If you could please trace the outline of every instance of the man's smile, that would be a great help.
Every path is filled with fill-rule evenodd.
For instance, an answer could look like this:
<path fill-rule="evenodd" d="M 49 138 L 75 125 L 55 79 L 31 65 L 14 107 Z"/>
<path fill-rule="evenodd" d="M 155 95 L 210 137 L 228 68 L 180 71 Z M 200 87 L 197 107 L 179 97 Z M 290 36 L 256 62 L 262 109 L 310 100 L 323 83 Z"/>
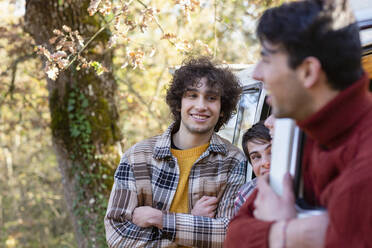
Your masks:
<path fill-rule="evenodd" d="M 190 114 L 192 118 L 196 120 L 197 121 L 203 121 L 208 119 L 209 117 L 209 115 L 197 114 Z"/>

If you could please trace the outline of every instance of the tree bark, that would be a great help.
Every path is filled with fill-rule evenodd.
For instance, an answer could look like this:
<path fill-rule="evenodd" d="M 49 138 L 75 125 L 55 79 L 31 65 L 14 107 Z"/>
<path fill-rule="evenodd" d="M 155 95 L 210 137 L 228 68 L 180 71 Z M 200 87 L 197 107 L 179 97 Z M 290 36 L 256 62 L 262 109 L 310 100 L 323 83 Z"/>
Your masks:
<path fill-rule="evenodd" d="M 65 198 L 74 228 L 75 236 L 79 247 L 106 247 L 103 220 L 108 197 L 112 184 L 112 175 L 119 159 L 119 154 L 115 148 L 115 144 L 122 138 L 117 124 L 118 116 L 115 100 L 117 88 L 111 69 L 112 53 L 106 47 L 109 38 L 106 32 L 102 32 L 84 54 L 85 58 L 102 62 L 110 70 L 98 77 L 92 69 L 85 69 L 77 70 L 75 63 L 68 69 L 60 73 L 55 82 L 47 77 L 47 85 L 49 93 L 49 103 L 53 144 L 57 157 L 63 185 Z M 58 0 L 26 0 L 25 26 L 27 31 L 33 38 L 36 44 L 51 48 L 48 41 L 53 35 L 53 29 L 61 29 L 64 24 L 79 32 L 86 41 L 100 28 L 100 21 L 99 16 L 89 17 L 87 10 L 90 0 Z"/>

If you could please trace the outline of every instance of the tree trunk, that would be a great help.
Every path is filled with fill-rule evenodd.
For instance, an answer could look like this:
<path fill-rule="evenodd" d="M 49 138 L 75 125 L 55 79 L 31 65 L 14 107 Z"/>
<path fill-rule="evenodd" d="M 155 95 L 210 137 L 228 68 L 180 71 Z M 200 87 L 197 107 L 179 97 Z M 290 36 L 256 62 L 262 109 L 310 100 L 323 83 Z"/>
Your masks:
<path fill-rule="evenodd" d="M 110 70 L 98 77 L 92 69 L 83 69 L 77 70 L 75 64 L 65 71 L 60 73 L 56 81 L 46 79 L 49 93 L 49 104 L 51 115 L 51 124 L 53 144 L 57 156 L 63 184 L 65 198 L 74 228 L 75 236 L 79 247 L 106 247 L 103 222 L 107 201 L 112 184 L 112 176 L 119 159 L 119 154 L 116 150 L 115 145 L 121 137 L 117 124 L 118 116 L 115 100 L 117 88 L 111 69 L 112 53 L 106 46 L 109 37 L 106 32 L 102 32 L 89 47 L 84 56 L 89 60 L 96 60 L 101 62 Z M 25 30 L 34 38 L 36 44 L 51 48 L 48 42 L 53 35 L 53 29 L 62 29 L 62 25 L 67 25 L 73 30 L 78 30 L 81 36 L 87 41 L 100 27 L 99 17 L 89 17 L 87 10 L 90 0 L 26 0 Z"/>

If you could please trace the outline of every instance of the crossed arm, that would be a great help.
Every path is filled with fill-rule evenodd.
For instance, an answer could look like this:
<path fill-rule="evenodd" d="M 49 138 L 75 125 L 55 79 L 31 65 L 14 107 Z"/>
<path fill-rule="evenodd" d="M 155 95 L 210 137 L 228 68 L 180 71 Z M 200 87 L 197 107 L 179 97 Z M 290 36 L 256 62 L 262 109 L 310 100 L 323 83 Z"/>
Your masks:
<path fill-rule="evenodd" d="M 115 175 L 115 182 L 110 197 L 109 205 L 105 219 L 106 237 L 108 243 L 110 247 L 115 247 L 119 246 L 128 247 L 135 247 L 142 246 L 149 242 L 174 242 L 180 245 L 201 247 L 205 246 L 218 247 L 222 247 L 228 223 L 233 214 L 233 196 L 244 181 L 244 161 L 234 167 L 230 172 L 226 188 L 217 208 L 213 198 L 201 198 L 195 206 L 191 214 L 181 214 L 158 210 L 149 206 L 139 206 L 137 198 L 139 193 L 137 191 L 135 178 L 130 164 L 124 161 L 120 165 Z M 216 214 L 214 218 L 210 217 Z"/>
<path fill-rule="evenodd" d="M 143 207 L 138 207 L 134 209 L 132 220 L 133 223 L 138 226 L 144 228 L 155 226 L 160 229 L 164 228 L 163 227 L 163 215 L 162 211 L 158 210 L 158 209 L 147 206 L 141 206 Z M 197 201 L 194 207 L 191 212 L 192 215 L 197 216 L 202 216 L 212 218 L 214 218 L 216 209 L 217 208 L 218 200 L 216 197 L 208 196 L 204 196 Z"/>

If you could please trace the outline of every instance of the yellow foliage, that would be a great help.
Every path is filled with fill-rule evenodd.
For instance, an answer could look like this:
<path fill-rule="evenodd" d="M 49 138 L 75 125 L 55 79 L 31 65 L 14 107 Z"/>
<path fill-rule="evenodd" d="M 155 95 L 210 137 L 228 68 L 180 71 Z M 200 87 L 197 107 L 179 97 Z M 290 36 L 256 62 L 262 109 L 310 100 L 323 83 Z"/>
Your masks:
<path fill-rule="evenodd" d="M 133 97 L 131 95 L 127 97 L 127 102 L 129 103 L 133 103 Z"/>
<path fill-rule="evenodd" d="M 5 243 L 7 248 L 11 248 L 16 247 L 17 243 L 17 241 L 14 237 L 10 236 L 9 236 L 6 241 Z"/>

